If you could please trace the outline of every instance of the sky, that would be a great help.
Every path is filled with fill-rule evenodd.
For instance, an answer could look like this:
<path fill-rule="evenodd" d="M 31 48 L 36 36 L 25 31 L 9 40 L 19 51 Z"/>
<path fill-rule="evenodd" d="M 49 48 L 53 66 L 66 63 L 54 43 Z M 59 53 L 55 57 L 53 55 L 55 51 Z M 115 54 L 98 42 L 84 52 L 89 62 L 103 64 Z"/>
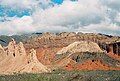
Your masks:
<path fill-rule="evenodd" d="M 94 33 L 100 33 L 112 35 L 116 35 L 120 36 L 120 0 L 0 0 L 0 35 L 7 35 L 22 34 L 38 32 L 75 32 Z"/>
<path fill-rule="evenodd" d="M 61 4 L 63 1 L 64 0 L 50 0 L 58 4 Z"/>

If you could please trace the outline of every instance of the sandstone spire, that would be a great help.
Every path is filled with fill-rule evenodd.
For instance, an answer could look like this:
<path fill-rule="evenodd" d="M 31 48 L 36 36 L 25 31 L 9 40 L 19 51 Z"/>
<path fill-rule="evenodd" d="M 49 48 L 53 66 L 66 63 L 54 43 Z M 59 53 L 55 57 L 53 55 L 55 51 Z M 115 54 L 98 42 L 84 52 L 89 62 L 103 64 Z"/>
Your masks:
<path fill-rule="evenodd" d="M 50 69 L 49 69 L 41 63 L 38 61 L 36 54 L 36 50 L 32 49 L 31 48 L 30 53 L 28 61 L 28 64 L 25 66 L 23 68 L 20 72 L 21 73 L 39 73 L 46 72 L 50 72 Z"/>
<path fill-rule="evenodd" d="M 36 55 L 36 50 L 32 49 L 30 51 L 30 62 L 34 62 L 35 63 L 39 62 Z"/>
<path fill-rule="evenodd" d="M 0 43 L 0 49 L 3 49 L 2 45 Z"/>
<path fill-rule="evenodd" d="M 0 62 L 0 74 L 6 74 L 21 73 L 38 73 L 49 72 L 50 70 L 48 68 L 38 61 L 36 54 L 36 50 L 32 49 L 31 49 L 29 54 L 26 54 L 26 51 L 22 42 L 21 42 L 17 44 L 16 43 L 13 38 L 12 40 L 11 38 L 11 40 L 8 45 L 5 49 L 5 50 L 3 49 L 1 45 L 0 46 L 0 60 L 3 60 L 1 61 Z M 2 56 L 5 55 L 7 56 Z"/>
<path fill-rule="evenodd" d="M 16 43 L 14 39 L 12 38 L 7 47 L 8 51 L 7 49 L 7 55 L 11 55 L 9 56 L 13 55 L 14 56 L 15 55 L 15 51 Z"/>
<path fill-rule="evenodd" d="M 24 46 L 22 42 L 18 43 L 15 47 L 15 53 L 18 55 L 26 55 L 26 52 Z"/>
<path fill-rule="evenodd" d="M 5 55 L 5 51 L 0 43 L 0 62 L 3 58 L 4 60 Z"/>

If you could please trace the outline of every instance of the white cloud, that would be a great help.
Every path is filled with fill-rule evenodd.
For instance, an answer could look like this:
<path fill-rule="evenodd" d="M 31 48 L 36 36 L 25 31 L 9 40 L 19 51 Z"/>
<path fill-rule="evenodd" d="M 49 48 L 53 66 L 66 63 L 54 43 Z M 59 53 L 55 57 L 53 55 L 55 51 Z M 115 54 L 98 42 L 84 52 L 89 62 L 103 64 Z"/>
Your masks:
<path fill-rule="evenodd" d="M 115 18 L 116 21 L 120 22 L 120 13 L 118 13 Z"/>
<path fill-rule="evenodd" d="M 101 0 L 102 4 L 109 7 L 110 8 L 114 10 L 115 10 L 119 11 L 118 10 L 120 11 L 120 0 Z"/>
<path fill-rule="evenodd" d="M 56 25 L 54 26 L 59 25 L 66 26 L 70 24 L 75 24 L 76 22 L 83 21 L 84 23 L 84 20 L 88 22 L 89 23 L 90 21 L 94 21 L 97 19 L 95 18 L 102 19 L 104 15 L 103 11 L 104 12 L 101 8 L 99 4 L 94 2 L 95 3 L 91 3 L 91 1 L 79 0 L 81 1 L 77 2 L 66 1 L 61 5 L 58 6 L 58 5 L 52 8 L 46 9 L 46 10 L 37 12 L 33 14 L 35 18 L 36 19 L 38 20 L 34 22 L 36 22 L 39 21 L 40 23 L 45 24 L 47 23 L 49 25 Z M 96 0 L 91 0 L 94 1 Z M 89 4 L 89 9 L 88 7 Z"/>
<path fill-rule="evenodd" d="M 0 22 L 0 29 L 2 32 L 0 32 L 1 35 L 2 33 L 3 32 L 5 34 L 15 34 L 23 32 L 21 33 L 25 32 L 29 32 L 27 31 L 31 32 L 35 30 L 34 29 L 32 23 L 33 22 L 30 16 L 25 16 L 21 18 L 14 17 L 12 18 L 8 18 L 9 20 L 10 21 Z"/>
<path fill-rule="evenodd" d="M 45 0 L 0 0 L 0 5 L 5 6 L 3 7 L 8 7 L 14 10 L 23 9 L 34 9 L 40 7 L 38 8 L 44 7 L 42 8 L 49 6 L 49 2 L 50 3 L 52 2 Z"/>
<path fill-rule="evenodd" d="M 6 18 L 9 20 L 2 22 L 0 22 L 0 32 L 1 30 L 0 34 L 12 35 L 15 34 L 28 33 L 32 32 L 30 33 L 35 32 L 41 32 L 39 31 L 44 32 L 51 31 L 52 32 L 59 31 L 57 32 L 66 30 L 67 32 L 67 28 L 59 26 L 50 26 L 41 24 L 34 22 L 33 23 L 33 18 L 30 16 L 24 16 L 20 18 L 16 17 L 9 18 L 11 17 Z"/>
<path fill-rule="evenodd" d="M 75 31 L 90 32 L 94 32 L 118 35 L 120 35 L 119 31 L 120 29 L 120 25 L 117 23 L 120 22 L 120 18 L 119 11 L 120 6 L 116 4 L 118 4 L 119 0 L 80 0 L 73 2 L 69 0 L 64 1 L 61 5 L 54 5 L 54 7 L 50 7 L 45 9 L 41 9 L 44 7 L 44 8 L 49 5 L 51 4 L 49 3 L 44 0 L 38 0 L 40 1 L 32 0 L 12 0 L 14 2 L 10 2 L 11 0 L 8 0 L 8 3 L 6 0 L 0 0 L 1 1 L 2 1 L 2 5 L 4 2 L 4 5 L 12 5 L 10 6 L 16 5 L 20 8 L 26 9 L 27 8 L 34 8 L 33 14 L 29 16 L 24 16 L 20 18 L 18 17 L 10 17 L 12 18 L 7 17 L 7 19 L 10 21 L 0 22 L 0 30 L 3 32 L 0 32 L 0 34 L 14 34 L 26 32 L 43 32 L 50 31 L 54 32 L 65 31 Z M 41 7 L 39 2 L 42 2 L 42 8 Z M 119 8 L 117 8 L 118 6 Z M 17 7 L 16 8 L 17 10 Z"/>
<path fill-rule="evenodd" d="M 106 22 L 104 21 L 98 24 L 91 24 L 87 26 L 82 27 L 78 27 L 80 28 L 76 30 L 79 31 L 80 31 L 94 33 L 102 33 L 112 35 L 110 34 L 116 35 L 120 35 L 120 31 L 119 33 L 120 29 L 120 27 L 116 24 L 108 22 L 107 20 Z"/>

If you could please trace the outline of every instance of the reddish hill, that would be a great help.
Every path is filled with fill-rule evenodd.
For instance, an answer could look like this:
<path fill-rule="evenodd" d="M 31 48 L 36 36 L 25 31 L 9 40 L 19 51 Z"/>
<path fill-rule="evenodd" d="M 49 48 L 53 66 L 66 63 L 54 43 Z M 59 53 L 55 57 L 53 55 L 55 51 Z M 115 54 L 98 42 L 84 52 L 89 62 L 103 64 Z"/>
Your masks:
<path fill-rule="evenodd" d="M 0 56 L 1 54 L 0 61 L 0 74 L 13 74 L 14 72 L 17 73 L 36 73 L 49 72 L 52 70 L 61 68 L 67 70 L 79 69 L 82 70 L 120 70 L 120 38 L 115 36 L 108 36 L 100 34 L 88 34 L 69 32 L 62 32 L 64 33 L 54 34 L 48 33 L 40 34 L 37 38 L 21 43 L 15 44 L 17 43 L 13 40 L 10 42 L 8 46 L 4 48 L 0 45 Z"/>
<path fill-rule="evenodd" d="M 99 67 L 98 70 L 116 70 L 120 69 L 117 67 L 112 67 L 115 66 L 114 64 L 114 62 L 112 66 L 109 66 L 109 61 L 105 61 L 106 66 L 103 65 L 105 64 L 99 61 L 95 61 L 95 63 L 90 61 L 88 61 L 84 63 L 80 63 L 76 64 L 76 62 L 71 59 L 67 57 L 67 54 L 57 55 L 58 52 L 65 47 L 66 47 L 73 43 L 77 41 L 87 41 L 96 43 L 104 53 L 105 57 L 112 59 L 112 61 L 120 61 L 119 56 L 120 46 L 119 44 L 120 38 L 115 36 L 111 37 L 105 35 L 99 34 L 95 34 L 91 33 L 89 34 L 77 33 L 77 34 L 73 32 L 62 32 L 64 33 L 54 34 L 49 33 L 45 33 L 41 35 L 40 35 L 38 39 L 33 40 L 25 42 L 24 45 L 26 49 L 35 48 L 37 52 L 37 56 L 40 62 L 48 66 L 53 69 L 56 68 L 63 68 L 61 67 L 68 68 L 65 66 L 70 66 L 71 70 L 73 66 L 77 66 L 74 68 L 81 67 L 79 66 L 84 67 L 88 65 L 90 65 L 86 68 L 81 68 L 86 70 L 90 69 L 89 67 L 93 68 L 90 70 L 95 70 L 97 69 L 93 67 L 95 66 Z M 92 51 L 93 50 L 88 50 L 88 52 Z M 73 51 L 74 51 L 78 49 L 73 49 Z M 53 61 L 54 59 L 58 59 L 57 60 Z M 84 64 L 84 66 L 80 66 L 83 64 Z M 78 51 L 76 52 L 80 52 L 82 51 Z M 112 51 L 112 55 L 110 54 Z M 118 47 L 118 48 L 116 47 L 117 45 Z M 83 48 L 86 49 L 86 47 Z M 75 48 L 74 46 L 73 48 Z M 81 48 L 80 50 L 82 50 Z M 75 52 L 71 52 L 73 53 Z M 102 58 L 104 58 L 103 56 Z M 99 60 L 101 60 L 100 58 Z M 92 45 L 91 46 L 92 48 Z M 113 58 L 110 58 L 111 57 Z M 110 61 L 111 63 L 111 60 Z"/>

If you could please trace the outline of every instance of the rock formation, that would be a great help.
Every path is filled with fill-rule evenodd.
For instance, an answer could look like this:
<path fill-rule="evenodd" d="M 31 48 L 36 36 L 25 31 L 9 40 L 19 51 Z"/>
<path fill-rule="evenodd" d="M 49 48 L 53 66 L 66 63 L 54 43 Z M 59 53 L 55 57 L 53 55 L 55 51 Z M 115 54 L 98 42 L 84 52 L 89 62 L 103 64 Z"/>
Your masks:
<path fill-rule="evenodd" d="M 71 44 L 66 47 L 62 48 L 62 50 L 58 51 L 57 54 L 71 53 L 70 54 L 72 53 L 81 52 L 103 52 L 98 45 L 99 44 L 93 43 L 95 42 L 85 41 L 78 41 L 80 42 L 75 42 Z"/>
<path fill-rule="evenodd" d="M 75 36 L 77 34 L 74 32 L 63 32 L 57 35 L 62 38 L 72 37 L 70 36 Z"/>
<path fill-rule="evenodd" d="M 54 69 L 58 68 L 62 67 L 60 68 L 64 67 L 64 68 L 69 70 L 69 68 L 74 69 L 76 68 L 90 70 L 97 70 L 95 69 L 102 70 L 120 70 L 119 64 L 120 66 L 120 61 L 114 59 L 107 55 L 105 51 L 101 50 L 101 49 L 98 45 L 98 44 L 93 42 L 87 41 L 78 41 L 80 42 L 75 42 L 71 44 L 66 47 L 64 47 L 59 51 L 55 54 L 57 54 L 53 59 L 53 65 L 55 65 L 51 68 Z M 74 61 L 74 64 L 71 64 L 71 61 Z M 88 63 L 89 67 L 87 65 Z M 87 61 L 89 62 L 86 62 Z"/>
<path fill-rule="evenodd" d="M 28 54 L 26 54 L 26 51 L 22 42 L 21 42 L 17 44 L 16 43 L 13 38 L 10 43 L 9 41 L 9 43 L 7 47 L 5 47 L 5 52 L 4 50 L 1 45 L 0 48 L 0 54 L 2 54 L 0 57 L 4 56 L 4 58 L 0 58 L 1 62 L 0 60 L 0 74 L 7 74 L 22 73 L 38 73 L 49 72 L 50 70 L 45 66 L 39 62 L 36 55 L 36 51 L 34 49 L 30 50 L 30 53 Z"/>
<path fill-rule="evenodd" d="M 120 56 L 120 42 L 116 42 L 114 43 L 106 44 L 106 49 L 104 50 L 107 50 L 108 54 L 110 52 L 119 56 Z"/>
<path fill-rule="evenodd" d="M 5 51 L 1 45 L 0 46 L 0 62 L 3 58 L 4 60 L 5 54 L 4 53 Z"/>
<path fill-rule="evenodd" d="M 37 37 L 23 43 L 21 42 L 17 44 L 13 39 L 9 42 L 8 46 L 3 48 L 4 47 L 0 46 L 0 56 L 1 54 L 0 61 L 0 74 L 4 74 L 23 73 L 35 73 L 50 72 L 50 69 L 48 69 L 48 67 L 51 68 L 51 69 L 58 68 L 65 68 L 69 69 L 68 65 L 69 66 L 72 68 L 73 66 L 77 66 L 74 68 L 78 68 L 83 67 L 80 69 L 88 69 L 92 70 L 96 69 L 103 70 L 119 70 L 120 62 L 119 64 L 120 58 L 120 41 L 119 43 L 120 38 L 118 37 L 105 35 L 101 34 L 99 34 L 87 33 L 89 34 L 70 32 L 65 32 L 61 33 L 55 34 L 48 33 L 44 33 L 39 35 L 37 39 Z M 83 64 L 86 68 L 82 68 L 84 67 L 82 66 Z M 88 67 L 87 67 L 87 63 L 90 66 Z M 96 66 L 91 66 L 94 65 Z M 93 68 L 96 67 L 98 68 Z M 99 65 L 100 63 L 100 67 Z"/>
<path fill-rule="evenodd" d="M 115 47 L 117 46 L 115 45 L 112 47 L 113 44 L 120 40 L 120 38 L 118 37 L 111 36 L 102 34 L 86 33 L 88 34 L 81 33 L 67 32 L 62 32 L 64 33 L 59 33 L 54 35 L 44 34 L 40 35 L 41 39 L 29 41 L 29 42 L 24 43 L 24 45 L 26 49 L 30 49 L 32 48 L 36 49 L 38 60 L 45 65 L 52 67 L 62 67 L 70 62 L 72 57 L 71 55 L 75 56 L 74 55 L 74 53 L 84 52 L 88 53 L 88 54 L 93 52 L 93 55 L 90 56 L 99 55 L 97 56 L 104 54 L 102 55 L 106 55 L 105 57 L 100 57 L 103 58 L 108 65 L 111 65 L 108 67 L 113 67 L 117 62 L 111 64 L 112 62 L 110 61 L 116 61 L 116 60 L 120 61 L 120 57 L 118 55 L 120 54 L 114 54 L 119 52 L 119 51 L 115 49 L 120 49 Z M 111 51 L 113 55 L 108 54 L 110 53 Z M 80 57 L 76 57 L 77 59 Z M 106 57 L 107 55 L 107 60 L 106 58 L 105 60 Z M 87 56 L 83 57 L 84 58 Z M 109 57 L 109 62 L 108 60 Z M 91 58 L 90 61 L 92 60 Z M 80 58 L 82 58 L 81 56 Z M 101 61 L 101 59 L 99 60 Z M 103 64 L 102 62 L 101 64 Z M 74 66 L 73 64 L 72 66 Z M 113 66 L 111 66 L 112 64 Z M 103 68 L 102 70 L 104 70 Z M 117 56 L 114 56 L 115 55 Z"/>
<path fill-rule="evenodd" d="M 31 49 L 30 52 L 30 54 L 29 54 L 27 62 L 29 64 L 27 64 L 23 67 L 22 68 L 20 72 L 21 73 L 39 73 L 48 72 L 49 71 L 50 73 L 50 69 L 49 69 L 38 61 L 36 54 L 36 51 L 33 49 Z"/>
<path fill-rule="evenodd" d="M 57 35 L 47 32 L 45 33 L 44 33 L 41 35 L 40 36 L 38 39 L 49 39 L 47 40 L 51 39 L 54 39 L 56 36 Z"/>

